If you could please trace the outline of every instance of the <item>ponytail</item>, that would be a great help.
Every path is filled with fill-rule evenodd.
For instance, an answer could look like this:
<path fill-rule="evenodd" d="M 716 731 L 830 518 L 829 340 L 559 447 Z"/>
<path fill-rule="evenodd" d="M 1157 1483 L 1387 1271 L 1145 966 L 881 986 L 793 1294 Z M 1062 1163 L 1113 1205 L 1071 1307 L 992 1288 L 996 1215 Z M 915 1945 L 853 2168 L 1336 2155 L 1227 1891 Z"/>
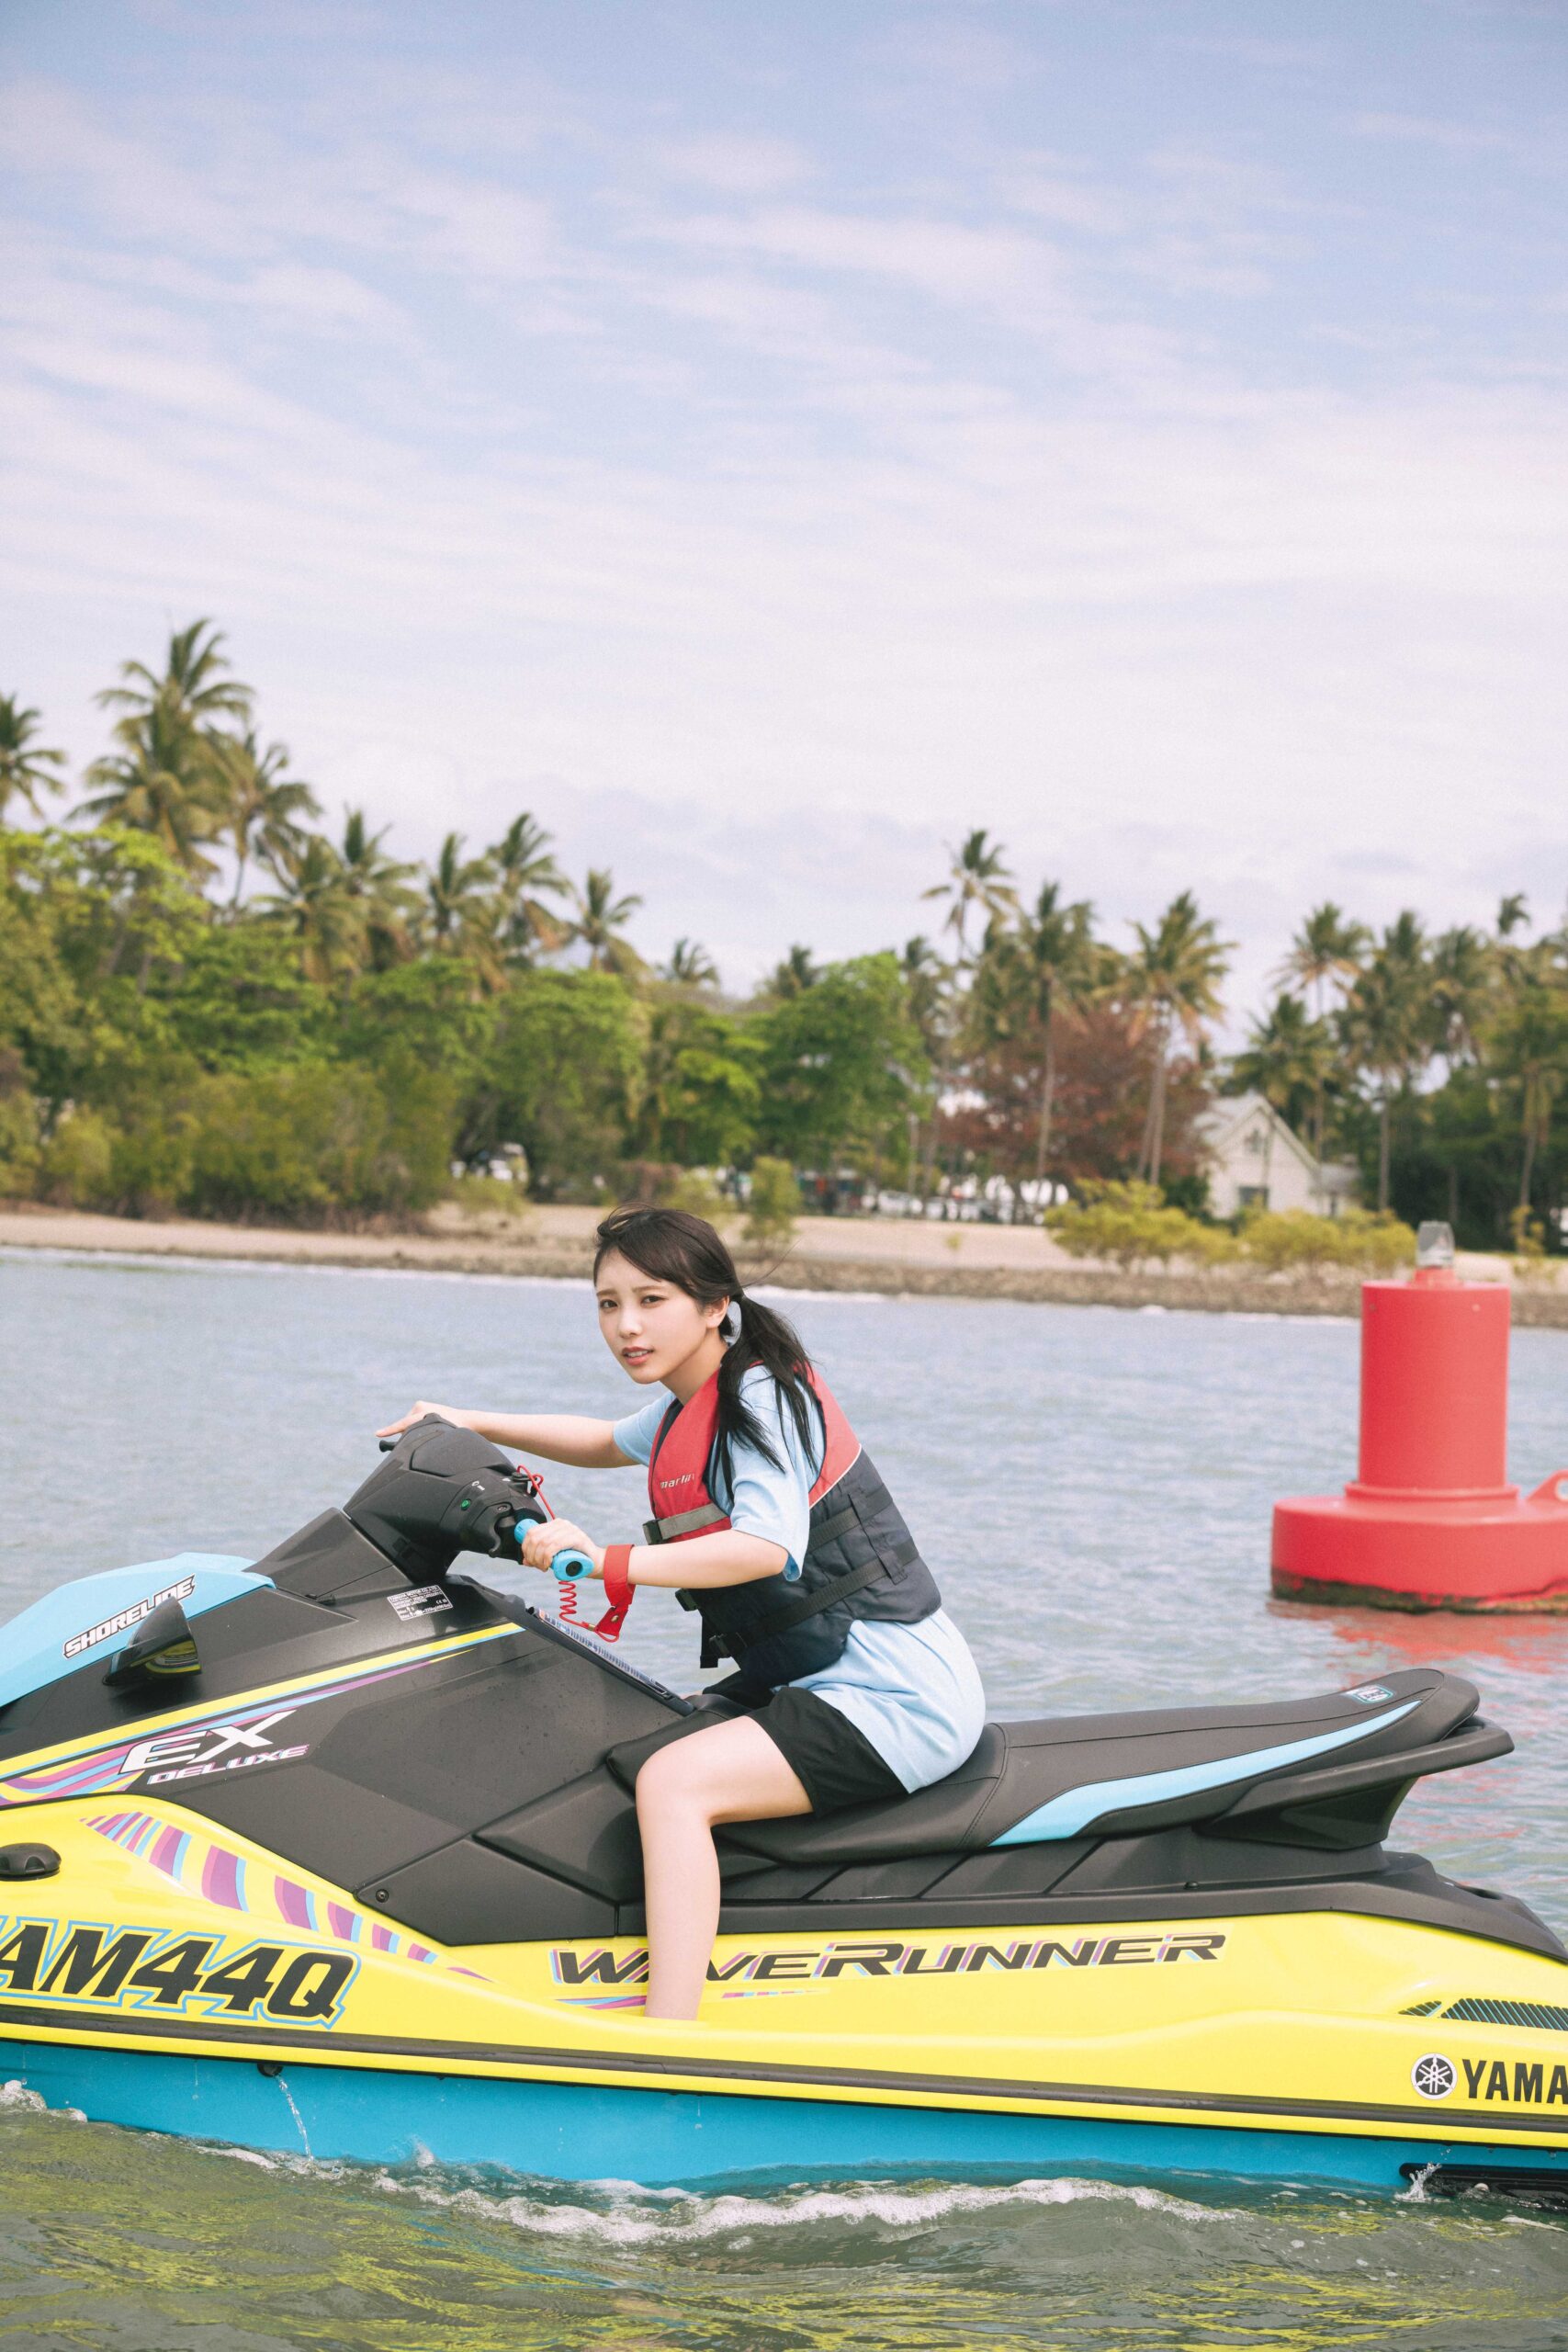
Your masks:
<path fill-rule="evenodd" d="M 746 1294 L 729 1250 L 710 1223 L 686 1211 L 661 1208 L 629 1208 L 614 1211 L 596 1229 L 595 1278 L 605 1256 L 616 1252 L 649 1277 L 671 1283 L 705 1308 L 728 1299 L 734 1329 L 718 1368 L 716 1430 L 710 1469 L 728 1490 L 733 1491 L 733 1452 L 737 1442 L 749 1445 L 776 1468 L 782 1468 L 774 1438 L 740 1392 L 747 1373 L 760 1364 L 773 1381 L 808 1460 L 820 1455 L 823 1442 L 821 1408 L 808 1383 L 811 1362 L 788 1319 Z"/>

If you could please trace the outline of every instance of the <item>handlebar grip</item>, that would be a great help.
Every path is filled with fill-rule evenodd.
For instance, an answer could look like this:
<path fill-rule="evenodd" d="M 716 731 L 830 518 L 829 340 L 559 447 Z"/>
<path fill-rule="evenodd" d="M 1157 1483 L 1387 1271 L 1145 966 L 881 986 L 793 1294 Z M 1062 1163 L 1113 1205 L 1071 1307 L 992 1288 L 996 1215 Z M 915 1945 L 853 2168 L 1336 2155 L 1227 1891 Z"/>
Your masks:
<path fill-rule="evenodd" d="M 559 1580 L 574 1580 L 592 1576 L 592 1562 L 587 1555 L 579 1550 L 563 1548 L 555 1554 L 550 1564 L 553 1574 Z"/>

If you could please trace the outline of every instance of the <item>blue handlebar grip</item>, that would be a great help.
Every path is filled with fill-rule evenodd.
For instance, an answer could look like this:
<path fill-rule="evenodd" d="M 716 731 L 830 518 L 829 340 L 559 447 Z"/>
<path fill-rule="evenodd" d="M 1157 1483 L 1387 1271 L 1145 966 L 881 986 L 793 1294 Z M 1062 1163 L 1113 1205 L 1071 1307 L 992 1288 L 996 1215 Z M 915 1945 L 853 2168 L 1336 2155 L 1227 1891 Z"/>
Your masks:
<path fill-rule="evenodd" d="M 572 1580 L 592 1577 L 592 1562 L 587 1555 L 579 1550 L 563 1548 L 555 1554 L 550 1564 L 553 1574 L 558 1580 Z"/>

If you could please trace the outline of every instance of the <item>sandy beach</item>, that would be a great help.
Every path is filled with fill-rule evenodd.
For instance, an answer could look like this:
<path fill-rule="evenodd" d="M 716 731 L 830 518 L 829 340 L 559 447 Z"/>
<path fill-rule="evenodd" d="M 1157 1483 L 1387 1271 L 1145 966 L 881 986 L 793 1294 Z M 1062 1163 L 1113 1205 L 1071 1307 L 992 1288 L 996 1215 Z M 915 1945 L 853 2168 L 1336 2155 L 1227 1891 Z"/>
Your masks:
<path fill-rule="evenodd" d="M 785 1249 L 758 1253 L 734 1241 L 747 1279 L 785 1289 L 1014 1299 L 1027 1302 L 1313 1316 L 1359 1313 L 1359 1278 L 1342 1270 L 1281 1278 L 1242 1267 L 1148 1269 L 1135 1272 L 1070 1258 L 1039 1228 L 807 1216 Z M 533 1205 L 518 1216 L 479 1216 L 443 1206 L 412 1233 L 348 1233 L 177 1219 L 135 1219 L 16 1204 L 0 1209 L 0 1247 L 526 1277 L 587 1278 L 597 1211 L 588 1207 Z M 1543 1279 L 1512 1284 L 1515 1322 L 1568 1329 L 1568 1287 Z M 1473 1253 L 1461 1256 L 1460 1271 L 1467 1279 L 1511 1282 L 1508 1259 Z"/>

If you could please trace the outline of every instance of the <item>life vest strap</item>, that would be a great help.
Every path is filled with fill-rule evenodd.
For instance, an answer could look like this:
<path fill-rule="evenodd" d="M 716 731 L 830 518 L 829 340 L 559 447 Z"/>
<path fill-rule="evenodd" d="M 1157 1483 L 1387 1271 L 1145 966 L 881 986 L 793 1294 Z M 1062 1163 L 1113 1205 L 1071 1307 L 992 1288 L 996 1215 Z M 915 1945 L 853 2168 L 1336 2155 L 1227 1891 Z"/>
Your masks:
<path fill-rule="evenodd" d="M 716 1663 L 726 1654 L 739 1663 L 752 1647 L 796 1628 L 866 1588 L 886 1573 L 886 1562 L 877 1558 L 788 1603 L 761 1621 L 739 1645 L 736 1634 L 716 1634 L 705 1630 L 701 1663 L 705 1668 Z M 700 1599 L 682 1592 L 676 1596 L 688 1610 L 700 1608 Z"/>
<path fill-rule="evenodd" d="M 716 1504 L 710 1502 L 683 1512 L 644 1522 L 644 1538 L 650 1544 L 677 1541 L 682 1537 L 719 1523 L 728 1524 L 728 1515 Z"/>

